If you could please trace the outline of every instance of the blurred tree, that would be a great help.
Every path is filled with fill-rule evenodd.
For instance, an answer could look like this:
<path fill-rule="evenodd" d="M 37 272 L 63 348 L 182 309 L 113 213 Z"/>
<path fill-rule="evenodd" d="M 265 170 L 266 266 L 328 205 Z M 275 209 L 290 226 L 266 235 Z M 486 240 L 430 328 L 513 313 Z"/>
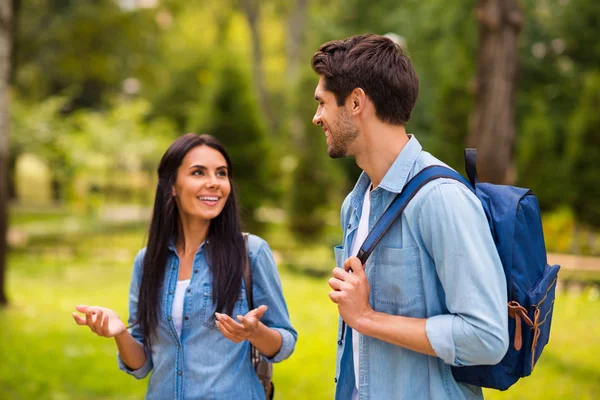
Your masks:
<path fill-rule="evenodd" d="M 339 165 L 331 161 L 327 155 L 326 144 L 323 132 L 312 124 L 312 119 L 316 106 L 314 101 L 309 102 L 307 99 L 298 103 L 296 111 L 298 115 L 302 116 L 303 130 L 303 138 L 296 143 L 296 151 L 298 155 L 298 162 L 293 174 L 292 184 L 289 189 L 290 203 L 290 229 L 299 240 L 313 240 L 322 233 L 327 223 L 325 213 L 334 200 L 342 201 L 344 195 L 343 186 L 338 183 L 340 180 Z M 305 87 L 315 86 L 315 73 L 307 69 L 301 78 L 300 86 Z"/>
<path fill-rule="evenodd" d="M 244 54 L 226 47 L 219 56 L 219 61 L 215 68 L 216 76 L 212 93 L 208 94 L 206 99 L 201 100 L 202 105 L 196 114 L 191 114 L 188 125 L 191 131 L 211 134 L 223 143 L 231 157 L 234 169 L 234 178 L 237 184 L 242 214 L 246 227 L 255 230 L 260 228 L 254 217 L 256 209 L 272 196 L 277 184 L 270 179 L 273 167 L 271 149 L 267 137 L 264 121 L 260 116 L 260 110 L 252 88 L 250 73 L 240 61 Z"/>
<path fill-rule="evenodd" d="M 263 64 L 263 48 L 260 36 L 260 30 L 259 23 L 261 15 L 261 11 L 264 6 L 264 0 L 239 0 L 239 5 L 245 16 L 249 26 L 253 57 L 252 64 L 253 83 L 257 93 L 260 110 L 264 116 L 268 129 L 270 135 L 275 135 L 278 131 L 277 121 L 272 110 L 274 105 L 270 100 L 264 77 Z"/>
<path fill-rule="evenodd" d="M 518 47 L 517 37 L 524 23 L 524 17 L 517 0 L 479 0 L 476 6 L 476 16 L 479 26 L 479 48 L 476 87 L 476 97 L 471 128 L 468 139 L 468 146 L 478 148 L 479 159 L 484 161 L 478 163 L 478 171 L 482 180 L 495 183 L 512 184 L 515 179 L 515 170 L 513 158 L 513 151 L 515 132 L 515 98 L 517 89 Z"/>
<path fill-rule="evenodd" d="M 52 201 L 59 202 L 66 198 L 66 190 L 72 182 L 75 171 L 72 164 L 70 147 L 72 138 L 72 129 L 70 125 L 70 121 L 66 116 L 62 115 L 62 111 L 70 99 L 66 97 L 52 97 L 38 103 L 26 103 L 20 97 L 14 95 L 11 114 L 14 136 L 11 142 L 11 154 L 15 160 L 25 151 L 34 154 L 47 164 L 51 173 Z M 14 175 L 14 167 L 8 171 Z"/>
<path fill-rule="evenodd" d="M 121 9 L 116 1 L 110 0 L 85 1 L 63 0 L 23 0 L 19 16 L 19 27 L 16 39 L 16 63 L 18 67 L 15 78 L 15 86 L 26 99 L 39 101 L 49 96 L 62 95 L 67 88 L 72 91 L 71 108 L 105 106 L 110 94 L 134 91 L 139 94 L 145 89 L 131 79 L 152 81 L 154 55 L 158 53 L 158 26 L 155 20 L 156 9 L 139 9 L 128 11 Z"/>
<path fill-rule="evenodd" d="M 600 169 L 600 116 L 600 71 L 591 71 L 584 76 L 584 89 L 572 118 L 572 134 L 568 143 L 569 177 L 572 181 L 573 187 L 572 199 L 571 203 L 578 221 L 585 225 L 600 227 L 600 187 L 598 180 Z"/>
<path fill-rule="evenodd" d="M 2 1 L 0 4 L 0 306 L 5 306 L 8 302 L 5 290 L 5 285 L 7 250 L 8 206 L 8 169 L 9 147 L 9 131 L 10 127 L 9 108 L 9 91 L 11 67 L 13 39 L 13 13 L 11 1 Z"/>

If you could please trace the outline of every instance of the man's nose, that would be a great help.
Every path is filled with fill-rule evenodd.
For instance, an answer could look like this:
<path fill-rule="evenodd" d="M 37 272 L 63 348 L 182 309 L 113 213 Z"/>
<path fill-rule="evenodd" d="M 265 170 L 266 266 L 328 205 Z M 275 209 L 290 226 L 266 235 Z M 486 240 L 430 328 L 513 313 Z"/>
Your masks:
<path fill-rule="evenodd" d="M 319 111 L 317 111 L 313 117 L 312 122 L 313 124 L 317 125 L 321 125 L 321 116 Z"/>

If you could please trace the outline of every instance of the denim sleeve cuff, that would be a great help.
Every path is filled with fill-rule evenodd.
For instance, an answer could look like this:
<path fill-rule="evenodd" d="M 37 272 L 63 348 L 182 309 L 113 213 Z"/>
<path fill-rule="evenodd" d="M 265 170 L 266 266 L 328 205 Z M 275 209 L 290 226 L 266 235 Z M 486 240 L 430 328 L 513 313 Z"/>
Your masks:
<path fill-rule="evenodd" d="M 432 347 L 437 356 L 443 360 L 446 364 L 455 365 L 455 346 L 453 336 L 453 321 L 456 316 L 447 314 L 445 315 L 440 315 L 428 318 L 426 321 L 426 333 Z"/>
<path fill-rule="evenodd" d="M 152 363 L 152 358 L 151 352 L 147 349 L 145 349 L 146 355 L 146 361 L 143 366 L 138 369 L 133 370 L 126 365 L 121 359 L 117 351 L 117 357 L 119 369 L 133 376 L 137 379 L 143 379 L 149 374 L 152 369 L 153 364 Z"/>
<path fill-rule="evenodd" d="M 272 357 L 265 357 L 266 360 L 273 363 L 277 363 L 282 361 L 288 358 L 292 353 L 295 347 L 295 341 L 296 341 L 294 337 L 291 333 L 284 329 L 278 328 L 272 328 L 279 332 L 282 337 L 282 343 L 279 352 Z"/>

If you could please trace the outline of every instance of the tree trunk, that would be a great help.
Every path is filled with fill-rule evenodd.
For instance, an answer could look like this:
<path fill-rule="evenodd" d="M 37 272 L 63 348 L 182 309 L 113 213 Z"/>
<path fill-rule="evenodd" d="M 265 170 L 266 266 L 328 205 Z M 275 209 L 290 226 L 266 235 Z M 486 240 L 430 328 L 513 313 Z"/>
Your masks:
<path fill-rule="evenodd" d="M 251 36 L 253 56 L 253 67 L 252 65 L 254 87 L 258 95 L 259 104 L 263 115 L 265 117 L 269 131 L 269 135 L 273 136 L 277 133 L 278 127 L 278 122 L 270 106 L 269 95 L 263 75 L 263 66 L 262 47 L 260 38 L 259 23 L 261 5 L 260 0 L 240 0 L 241 8 L 246 17 L 249 25 Z"/>
<path fill-rule="evenodd" d="M 54 175 L 51 179 L 51 197 L 53 202 L 57 205 L 61 203 L 62 197 L 62 184 L 60 180 L 56 177 Z"/>
<path fill-rule="evenodd" d="M 513 157 L 515 130 L 515 105 L 518 64 L 518 46 L 517 39 L 524 21 L 523 14 L 516 0 L 478 0 L 475 10 L 479 28 L 479 42 L 478 69 L 476 83 L 476 103 L 471 122 L 471 127 L 468 139 L 468 146 L 478 148 L 478 172 L 482 181 L 504 184 L 512 184 L 515 179 L 515 169 Z"/>
<path fill-rule="evenodd" d="M 288 97 L 288 103 L 292 106 L 287 108 L 289 113 L 287 118 L 290 133 L 294 142 L 295 146 L 302 146 L 304 142 L 305 130 L 305 120 L 306 116 L 299 112 L 299 104 L 306 100 L 297 98 L 298 89 L 300 82 L 300 78 L 301 64 L 305 42 L 305 26 L 308 0 L 295 0 L 288 19 L 288 40 L 286 44 L 287 56 L 287 66 L 286 77 L 289 90 Z"/>
<path fill-rule="evenodd" d="M 5 278 L 7 254 L 8 204 L 8 172 L 9 150 L 9 114 L 8 109 L 9 93 L 9 83 L 11 70 L 12 30 L 12 3 L 9 1 L 0 1 L 0 306 L 7 305 L 7 298 L 5 290 Z"/>
<path fill-rule="evenodd" d="M 16 180 L 16 170 L 17 158 L 19 158 L 15 155 L 14 150 L 8 156 L 9 159 L 8 164 L 8 178 L 7 176 L 8 182 L 7 181 L 8 189 L 8 197 L 9 201 L 16 201 L 18 196 L 17 197 Z"/>

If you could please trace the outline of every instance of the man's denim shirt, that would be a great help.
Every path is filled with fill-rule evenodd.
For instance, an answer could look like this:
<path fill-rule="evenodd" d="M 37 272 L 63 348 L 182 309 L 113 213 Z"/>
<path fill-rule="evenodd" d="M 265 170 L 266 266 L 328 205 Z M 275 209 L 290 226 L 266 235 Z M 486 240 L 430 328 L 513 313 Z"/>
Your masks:
<path fill-rule="evenodd" d="M 195 257 L 190 284 L 185 294 L 181 338 L 177 334 L 172 319 L 172 308 L 179 269 L 179 258 L 171 242 L 161 298 L 157 335 L 150 348 L 146 347 L 147 361 L 139 370 L 131 370 L 118 358 L 119 368 L 139 379 L 144 378 L 152 371 L 146 395 L 146 399 L 227 399 L 234 400 L 265 399 L 264 391 L 250 362 L 250 344 L 247 340 L 237 344 L 224 337 L 215 325 L 215 306 L 212 299 L 212 275 L 206 262 L 204 246 L 200 247 Z M 252 269 L 254 306 L 267 305 L 268 309 L 261 320 L 266 325 L 277 330 L 282 336 L 281 350 L 269 361 L 279 362 L 289 357 L 293 351 L 297 340 L 297 333 L 291 325 L 276 265 L 268 244 L 257 236 L 249 235 L 248 244 Z M 133 273 L 129 295 L 129 326 L 137 318 L 138 296 L 145 248 L 135 258 Z M 247 314 L 248 309 L 244 282 L 232 316 Z M 137 341 L 144 343 L 139 326 L 137 325 L 129 330 Z"/>
<path fill-rule="evenodd" d="M 428 356 L 363 335 L 359 336 L 359 400 L 420 399 L 482 399 L 481 388 L 455 382 L 450 367 L 483 364 L 497 364 L 503 357 L 508 347 L 507 294 L 505 276 L 481 204 L 471 191 L 456 181 L 440 178 L 425 185 L 410 202 L 401 216 L 385 235 L 367 261 L 366 274 L 371 288 L 369 302 L 374 310 L 382 313 L 427 319 L 426 334 L 438 358 Z M 415 137 L 411 137 L 377 188 L 372 191 L 369 224 L 370 231 L 395 196 L 414 175 L 427 166 L 444 164 L 424 151 Z M 363 171 L 354 189 L 342 204 L 341 218 L 344 240 L 343 245 L 335 248 L 336 265 L 341 268 L 348 257 L 360 220 L 364 195 L 371 182 Z M 352 330 L 347 327 L 344 333 L 339 319 L 336 370 L 336 400 L 350 400 L 355 383 L 352 352 Z"/>

